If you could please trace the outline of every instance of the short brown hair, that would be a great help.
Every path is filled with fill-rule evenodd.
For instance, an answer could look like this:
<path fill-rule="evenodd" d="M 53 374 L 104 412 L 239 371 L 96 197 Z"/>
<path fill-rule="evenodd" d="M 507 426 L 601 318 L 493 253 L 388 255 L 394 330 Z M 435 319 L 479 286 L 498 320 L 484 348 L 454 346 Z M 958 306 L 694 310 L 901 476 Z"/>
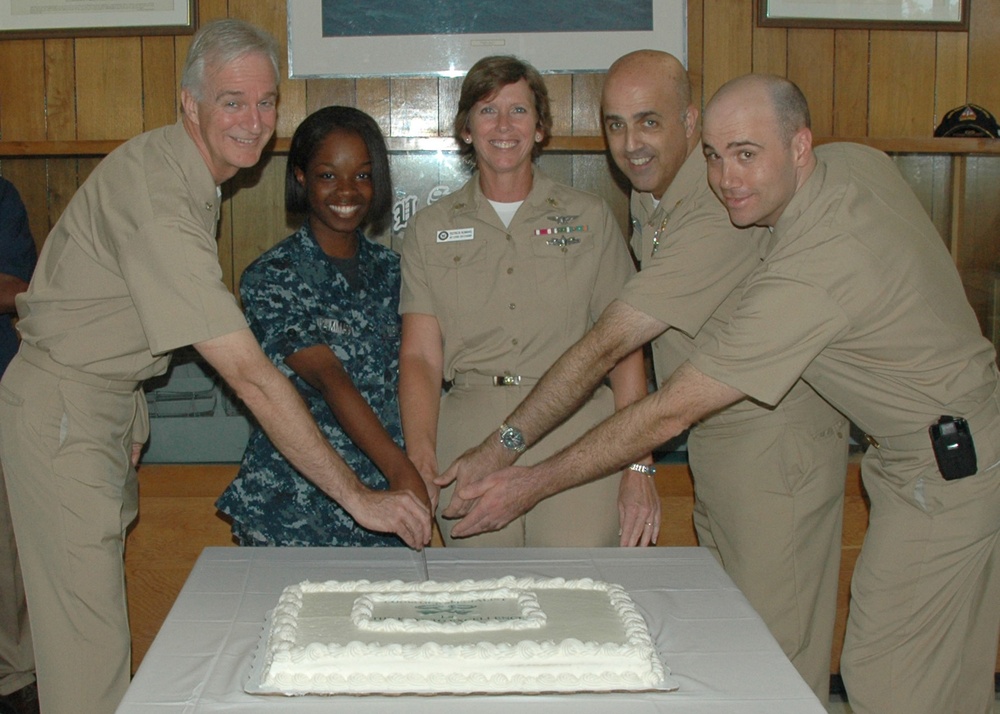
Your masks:
<path fill-rule="evenodd" d="M 468 127 L 469 114 L 476 103 L 492 97 L 504 87 L 524 79 L 533 93 L 538 128 L 542 130 L 544 135 L 542 141 L 534 144 L 532 151 L 533 160 L 539 156 L 551 133 L 552 119 L 547 89 L 541 74 L 530 64 L 514 56 L 496 55 L 482 58 L 473 65 L 463 81 L 459 103 L 453 126 L 453 135 L 459 147 L 459 154 L 468 164 L 475 165 L 476 153 L 473 145 L 464 141 L 463 134 Z"/>

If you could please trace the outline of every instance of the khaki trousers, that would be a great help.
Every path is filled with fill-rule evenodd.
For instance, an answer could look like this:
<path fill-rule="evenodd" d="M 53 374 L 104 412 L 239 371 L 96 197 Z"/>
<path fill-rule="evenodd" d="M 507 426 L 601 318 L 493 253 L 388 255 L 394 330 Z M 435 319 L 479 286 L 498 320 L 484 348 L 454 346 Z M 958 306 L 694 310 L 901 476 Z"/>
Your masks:
<path fill-rule="evenodd" d="M 857 714 L 991 714 L 994 706 L 994 672 L 1000 628 L 1000 465 L 1000 405 L 995 394 L 993 414 L 978 425 L 972 421 L 980 473 L 960 480 L 946 481 L 940 476 L 929 446 L 916 452 L 869 448 L 862 465 L 863 480 L 871 502 L 869 525 L 852 580 L 852 596 L 841 666 L 851 707 Z"/>
<path fill-rule="evenodd" d="M 688 439 L 689 459 L 696 494 L 694 521 L 700 545 L 710 549 L 762 618 L 790 660 L 822 703 L 828 700 L 839 575 L 848 425 L 845 418 L 810 390 L 799 387 L 775 411 L 760 410 L 751 420 L 695 428 Z"/>
<path fill-rule="evenodd" d="M 137 478 L 129 460 L 133 423 L 138 409 L 135 386 L 108 382 L 100 387 L 59 376 L 26 361 L 23 347 L 0 382 L 0 445 L 32 628 L 40 704 L 43 714 L 113 714 L 130 681 L 130 641 L 126 603 L 123 560 L 125 531 L 137 511 Z"/>
<path fill-rule="evenodd" d="M 34 681 L 34 657 L 20 565 L 15 542 L 3 472 L 0 467 L 0 697 L 15 692 Z"/>
<path fill-rule="evenodd" d="M 450 528 L 456 522 L 439 517 L 437 521 L 446 545 L 452 547 L 611 547 L 619 544 L 618 491 L 622 474 L 618 473 L 565 491 L 542 501 L 526 514 L 516 519 L 499 531 L 459 539 L 450 537 Z M 443 471 L 461 454 L 497 430 L 500 424 L 530 391 L 531 385 L 512 386 L 456 385 L 442 397 L 439 419 L 437 453 L 439 468 Z M 556 453 L 614 412 L 613 394 L 609 388 L 601 386 L 592 398 L 563 424 L 520 456 L 518 465 L 533 465 Z M 454 486 L 442 490 L 439 511 L 449 503 Z"/>

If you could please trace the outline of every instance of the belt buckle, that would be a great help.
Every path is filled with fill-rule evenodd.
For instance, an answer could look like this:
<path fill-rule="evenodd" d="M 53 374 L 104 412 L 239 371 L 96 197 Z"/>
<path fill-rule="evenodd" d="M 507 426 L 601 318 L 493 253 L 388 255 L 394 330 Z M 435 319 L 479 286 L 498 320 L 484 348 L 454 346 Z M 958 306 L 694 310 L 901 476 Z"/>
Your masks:
<path fill-rule="evenodd" d="M 880 446 L 879 441 L 872 436 L 866 433 L 864 436 L 864 440 L 871 446 L 879 450 Z"/>
<path fill-rule="evenodd" d="M 520 375 L 498 375 L 493 377 L 493 382 L 494 386 L 518 386 L 521 381 Z"/>

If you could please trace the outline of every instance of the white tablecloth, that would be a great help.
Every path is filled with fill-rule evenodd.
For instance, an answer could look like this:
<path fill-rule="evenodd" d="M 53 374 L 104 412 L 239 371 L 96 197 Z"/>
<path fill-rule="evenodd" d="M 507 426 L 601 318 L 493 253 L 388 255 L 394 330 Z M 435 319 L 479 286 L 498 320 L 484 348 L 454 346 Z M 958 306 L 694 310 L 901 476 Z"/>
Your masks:
<path fill-rule="evenodd" d="M 552 714 L 687 712 L 694 713 L 825 714 L 825 709 L 790 664 L 755 611 L 707 551 L 699 548 L 595 549 L 428 549 L 428 577 L 441 581 L 494 578 L 504 575 L 598 579 L 623 585 L 647 619 L 661 655 L 679 689 L 673 692 L 542 695 L 395 697 L 289 697 L 251 695 L 243 692 L 247 673 L 267 615 L 285 586 L 305 580 L 421 580 L 419 555 L 406 549 L 300 548 L 207 548 L 201 555 L 119 707 L 118 714 L 215 714 L 225 712 L 360 713 L 396 711 L 414 714 L 541 712 Z"/>

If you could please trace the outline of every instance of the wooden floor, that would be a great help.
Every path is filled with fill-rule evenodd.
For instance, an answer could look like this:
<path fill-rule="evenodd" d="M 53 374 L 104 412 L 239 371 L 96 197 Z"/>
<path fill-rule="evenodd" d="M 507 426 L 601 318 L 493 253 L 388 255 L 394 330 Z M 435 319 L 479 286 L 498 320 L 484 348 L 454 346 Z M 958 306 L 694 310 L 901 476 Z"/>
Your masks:
<path fill-rule="evenodd" d="M 143 465 L 140 469 L 140 506 L 139 517 L 128 538 L 126 553 L 126 569 L 133 644 L 133 670 L 137 668 L 201 551 L 205 546 L 234 546 L 227 523 L 216 512 L 214 502 L 236 473 L 237 465 Z M 853 460 L 846 476 L 845 515 L 838 609 L 833 655 L 834 671 L 837 671 L 847 613 L 850 577 L 865 534 L 868 511 L 860 481 L 858 464 Z M 659 546 L 688 546 L 697 544 L 692 524 L 693 492 L 689 473 L 686 464 L 660 464 L 656 481 L 662 504 L 662 517 Z"/>

